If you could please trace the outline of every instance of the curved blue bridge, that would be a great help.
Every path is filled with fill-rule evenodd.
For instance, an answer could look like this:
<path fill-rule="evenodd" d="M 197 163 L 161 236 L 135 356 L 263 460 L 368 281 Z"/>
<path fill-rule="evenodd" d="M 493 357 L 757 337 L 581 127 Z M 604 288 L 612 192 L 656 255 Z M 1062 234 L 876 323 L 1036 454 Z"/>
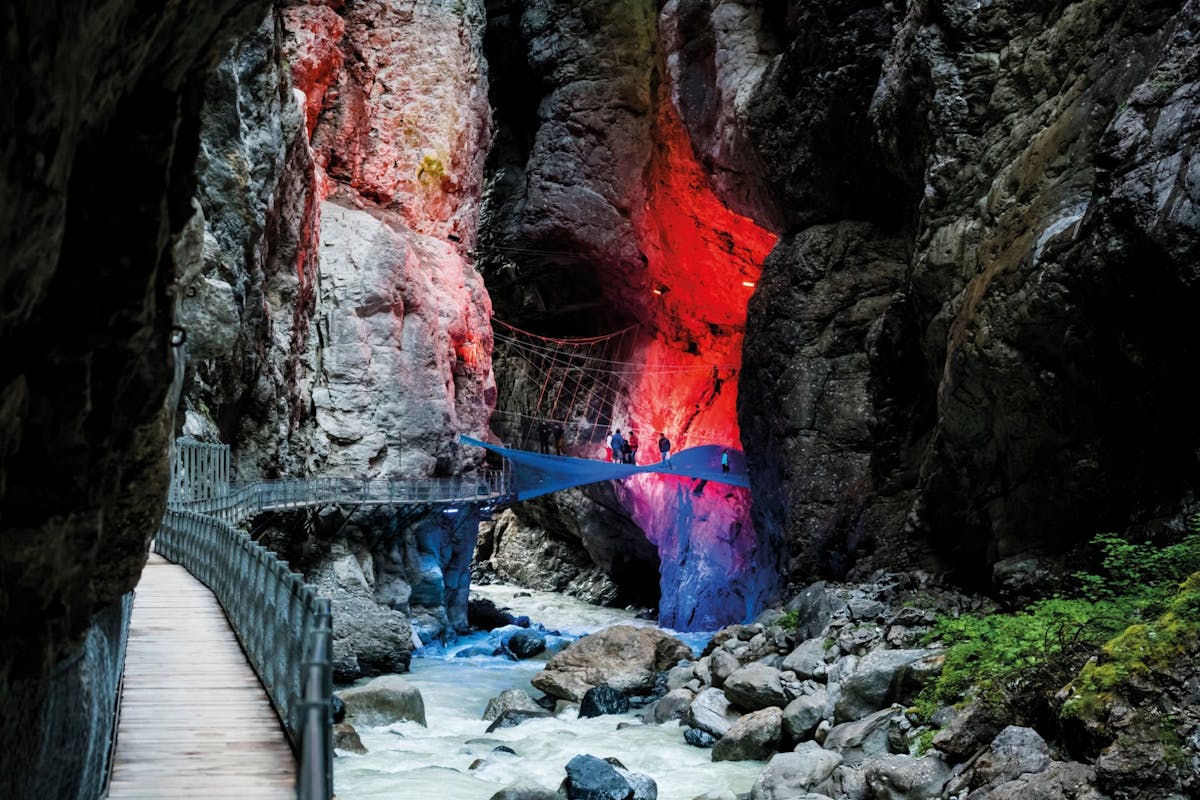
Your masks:
<path fill-rule="evenodd" d="M 512 464 L 511 495 L 515 500 L 525 500 L 561 490 L 609 480 L 619 480 L 641 473 L 655 473 L 693 478 L 745 488 L 749 488 L 744 456 L 740 451 L 729 450 L 729 472 L 723 472 L 720 463 L 723 446 L 711 445 L 689 448 L 671 456 L 670 465 L 659 462 L 641 465 L 634 465 L 567 456 L 559 456 L 502 447 L 465 436 L 460 436 L 460 443 L 481 447 L 502 456 Z"/>

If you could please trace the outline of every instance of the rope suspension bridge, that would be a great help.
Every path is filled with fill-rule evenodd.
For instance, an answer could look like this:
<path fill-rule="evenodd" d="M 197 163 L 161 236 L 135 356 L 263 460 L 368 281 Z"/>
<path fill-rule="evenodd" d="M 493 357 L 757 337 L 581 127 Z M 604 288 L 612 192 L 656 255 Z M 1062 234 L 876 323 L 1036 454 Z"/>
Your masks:
<path fill-rule="evenodd" d="M 558 455 L 582 455 L 591 445 L 602 444 L 622 419 L 647 420 L 655 418 L 655 410 L 644 398 L 643 383 L 702 379 L 718 384 L 736 377 L 738 366 L 730 364 L 647 363 L 629 360 L 640 326 L 634 325 L 602 336 L 565 338 L 538 335 L 493 318 L 496 349 L 492 362 L 517 361 L 509 372 L 514 383 L 503 394 L 510 398 L 533 398 L 527 409 L 497 408 L 493 413 L 493 429 L 516 450 L 549 452 L 553 446 Z"/>

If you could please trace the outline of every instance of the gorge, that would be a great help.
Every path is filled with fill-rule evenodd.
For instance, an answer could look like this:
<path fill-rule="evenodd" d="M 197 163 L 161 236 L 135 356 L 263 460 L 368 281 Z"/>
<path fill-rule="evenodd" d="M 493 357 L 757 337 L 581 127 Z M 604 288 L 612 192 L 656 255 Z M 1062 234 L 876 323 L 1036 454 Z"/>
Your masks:
<path fill-rule="evenodd" d="M 470 582 L 499 580 L 652 610 L 663 627 L 710 632 L 786 606 L 818 579 L 868 587 L 907 574 L 924 587 L 987 598 L 937 609 L 1018 608 L 1073 588 L 1073 573 L 1101 563 L 1092 537 L 1111 530 L 1167 545 L 1182 541 L 1194 516 L 1200 422 L 1189 406 L 1198 328 L 1200 6 L 1193 0 L 814 2 L 731 0 L 341 0 L 184 4 L 153 11 L 133 1 L 39 3 L 9 4 L 0 89 L 0 343 L 0 749 L 4 796 L 96 796 L 118 605 L 136 583 L 165 502 L 169 443 L 178 436 L 231 444 L 238 479 L 322 476 L 405 478 L 476 476 L 496 466 L 458 436 L 526 446 L 543 422 L 565 425 L 568 454 L 601 459 L 611 429 L 636 430 L 648 461 L 661 431 L 676 449 L 715 444 L 745 458 L 750 489 L 655 475 L 579 488 L 498 511 L 330 508 L 257 519 L 254 529 L 334 602 L 336 675 L 341 681 L 407 670 L 414 648 L 467 633 Z M 1059 752 L 1094 765 L 1089 792 L 1044 797 L 1184 798 L 1193 792 L 1200 737 L 1194 635 L 1150 672 L 1108 687 L 1092 720 L 1040 725 Z M 500 322 L 563 348 L 605 338 L 568 402 L 545 404 L 546 371 Z M 1151 739 L 1174 756 L 1162 782 L 1147 785 L 1136 762 Z M 186 340 L 185 370 L 173 383 L 173 336 Z"/>

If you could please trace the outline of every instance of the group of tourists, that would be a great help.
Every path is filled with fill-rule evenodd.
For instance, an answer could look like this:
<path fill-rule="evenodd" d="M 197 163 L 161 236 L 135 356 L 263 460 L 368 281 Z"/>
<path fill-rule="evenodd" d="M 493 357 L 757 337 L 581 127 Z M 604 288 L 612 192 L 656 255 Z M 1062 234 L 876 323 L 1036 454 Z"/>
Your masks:
<path fill-rule="evenodd" d="M 637 464 L 637 453 L 640 446 L 636 431 L 630 431 L 628 438 L 623 436 L 621 430 L 617 429 L 608 440 L 609 460 L 614 463 Z M 659 431 L 657 443 L 661 461 L 670 467 L 671 441 Z"/>
<path fill-rule="evenodd" d="M 565 432 L 562 423 L 556 422 L 552 425 L 550 421 L 542 420 L 538 428 L 540 451 L 545 454 L 550 454 L 550 445 L 552 438 L 555 454 L 561 456 L 565 454 Z"/>

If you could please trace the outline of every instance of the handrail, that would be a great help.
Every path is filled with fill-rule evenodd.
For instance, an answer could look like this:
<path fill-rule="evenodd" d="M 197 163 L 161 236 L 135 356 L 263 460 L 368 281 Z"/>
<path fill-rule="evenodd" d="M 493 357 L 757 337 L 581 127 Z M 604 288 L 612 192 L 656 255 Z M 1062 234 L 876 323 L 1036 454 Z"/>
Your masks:
<path fill-rule="evenodd" d="M 321 597 L 272 552 L 250 539 L 249 535 L 217 517 L 173 507 L 164 516 L 155 541 L 156 551 L 183 567 L 212 590 L 225 611 L 235 633 L 278 714 L 299 761 L 297 796 L 303 800 L 327 800 L 333 796 L 331 620 L 330 600 Z"/>

